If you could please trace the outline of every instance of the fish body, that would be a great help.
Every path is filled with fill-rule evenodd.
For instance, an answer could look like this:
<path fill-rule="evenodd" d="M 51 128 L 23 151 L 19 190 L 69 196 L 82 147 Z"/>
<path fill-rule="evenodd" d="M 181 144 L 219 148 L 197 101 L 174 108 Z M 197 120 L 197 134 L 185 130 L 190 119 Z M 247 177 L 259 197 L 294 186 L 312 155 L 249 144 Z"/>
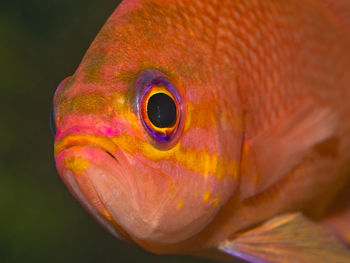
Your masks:
<path fill-rule="evenodd" d="M 327 252 L 345 256 L 333 262 L 349 262 L 349 252 L 343 244 L 350 244 L 350 202 L 343 196 L 350 188 L 350 89 L 350 37 L 347 16 L 350 4 L 339 0 L 342 9 L 328 1 L 305 0 L 301 1 L 247 1 L 127 0 L 122 2 L 106 23 L 92 44 L 74 75 L 63 81 L 57 89 L 54 100 L 54 116 L 57 129 L 55 140 L 55 155 L 57 168 L 62 178 L 72 193 L 99 222 L 115 236 L 133 242 L 154 253 L 177 253 L 226 258 L 232 255 L 241 257 L 251 262 L 317 262 L 299 259 L 265 258 L 252 246 L 242 246 L 242 241 L 261 240 L 257 237 L 264 232 L 269 241 L 284 240 L 288 229 L 292 229 L 301 222 L 316 231 L 300 231 L 313 240 L 321 239 L 326 242 L 318 242 L 329 248 Z M 269 231 L 278 225 L 282 230 L 273 236 Z"/>

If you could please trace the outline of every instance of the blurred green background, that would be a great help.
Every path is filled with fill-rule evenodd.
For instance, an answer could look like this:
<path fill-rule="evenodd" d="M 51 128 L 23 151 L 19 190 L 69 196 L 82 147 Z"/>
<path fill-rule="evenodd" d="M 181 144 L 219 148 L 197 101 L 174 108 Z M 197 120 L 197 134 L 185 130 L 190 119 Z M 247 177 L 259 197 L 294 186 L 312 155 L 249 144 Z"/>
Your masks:
<path fill-rule="evenodd" d="M 210 262 L 189 257 L 156 256 L 114 239 L 97 225 L 68 192 L 55 170 L 53 155 L 53 141 L 49 128 L 49 110 L 56 86 L 67 76 L 73 73 L 91 42 L 103 24 L 118 4 L 117 0 L 1 0 L 0 9 L 0 118 L 1 122 L 0 139 L 0 263 L 15 262 L 137 262 Z"/>

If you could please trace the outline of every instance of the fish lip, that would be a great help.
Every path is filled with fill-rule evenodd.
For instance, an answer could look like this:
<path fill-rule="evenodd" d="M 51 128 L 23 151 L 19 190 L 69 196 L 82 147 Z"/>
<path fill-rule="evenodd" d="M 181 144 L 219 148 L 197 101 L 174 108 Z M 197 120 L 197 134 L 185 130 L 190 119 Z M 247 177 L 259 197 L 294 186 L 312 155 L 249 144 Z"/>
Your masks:
<path fill-rule="evenodd" d="M 100 135 L 92 134 L 85 134 L 78 133 L 80 134 L 70 134 L 60 138 L 60 139 L 55 141 L 54 146 L 54 154 L 56 158 L 64 151 L 73 147 L 80 146 L 78 147 L 98 148 L 104 151 L 115 160 L 118 161 L 118 158 L 116 157 L 116 153 L 121 154 L 117 151 L 118 147 L 110 138 Z"/>

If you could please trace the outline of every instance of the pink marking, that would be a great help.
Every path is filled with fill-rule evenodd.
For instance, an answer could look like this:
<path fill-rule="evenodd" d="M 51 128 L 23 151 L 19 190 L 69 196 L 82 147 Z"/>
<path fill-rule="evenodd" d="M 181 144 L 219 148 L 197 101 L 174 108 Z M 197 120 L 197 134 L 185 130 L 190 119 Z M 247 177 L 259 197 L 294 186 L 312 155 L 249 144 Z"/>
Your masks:
<path fill-rule="evenodd" d="M 108 137 L 113 137 L 119 134 L 120 133 L 119 129 L 110 127 L 100 127 L 99 132 L 99 133 L 104 135 Z"/>
<path fill-rule="evenodd" d="M 98 116 L 92 116 L 75 114 L 71 114 L 65 118 L 63 123 L 59 123 L 59 127 L 57 129 L 56 138 L 57 140 L 70 134 L 89 134 L 100 135 L 108 137 L 112 137 L 117 136 L 120 132 L 120 123 L 115 120 L 111 120 Z"/>
<path fill-rule="evenodd" d="M 62 129 L 61 128 L 57 128 L 56 134 L 56 138 L 57 138 L 61 137 L 62 133 Z"/>

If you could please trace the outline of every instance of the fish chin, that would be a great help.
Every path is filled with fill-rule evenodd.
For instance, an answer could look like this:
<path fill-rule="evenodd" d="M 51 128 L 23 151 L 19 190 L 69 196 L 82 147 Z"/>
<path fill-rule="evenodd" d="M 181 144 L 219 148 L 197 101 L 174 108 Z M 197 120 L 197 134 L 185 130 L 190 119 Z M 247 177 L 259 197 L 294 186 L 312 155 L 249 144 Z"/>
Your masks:
<path fill-rule="evenodd" d="M 115 237 L 124 240 L 128 240 L 130 239 L 128 235 L 123 229 L 113 218 L 109 212 L 105 202 L 106 202 L 104 193 L 100 191 L 99 187 L 106 187 L 107 179 L 106 181 L 107 174 L 111 169 L 115 170 L 119 169 L 116 162 L 109 153 L 99 148 L 94 147 L 88 148 L 89 147 L 74 146 L 63 151 L 57 156 L 56 161 L 57 169 L 62 179 L 72 194 L 98 223 Z M 95 179 L 101 183 L 96 185 Z"/>
<path fill-rule="evenodd" d="M 184 213 L 192 215 L 186 217 L 187 221 L 183 220 L 183 215 L 171 207 L 171 197 L 169 193 L 174 184 L 171 176 L 151 168 L 137 169 L 137 165 L 131 165 L 124 155 L 120 152 L 115 156 L 100 148 L 94 147 L 74 146 L 60 152 L 56 158 L 57 168 L 61 177 L 72 193 L 96 220 L 113 235 L 121 239 L 132 239 L 136 241 L 140 240 L 157 244 L 170 244 L 182 241 L 194 235 L 204 228 L 212 218 L 211 214 L 203 216 L 199 215 L 192 209 Z"/>

